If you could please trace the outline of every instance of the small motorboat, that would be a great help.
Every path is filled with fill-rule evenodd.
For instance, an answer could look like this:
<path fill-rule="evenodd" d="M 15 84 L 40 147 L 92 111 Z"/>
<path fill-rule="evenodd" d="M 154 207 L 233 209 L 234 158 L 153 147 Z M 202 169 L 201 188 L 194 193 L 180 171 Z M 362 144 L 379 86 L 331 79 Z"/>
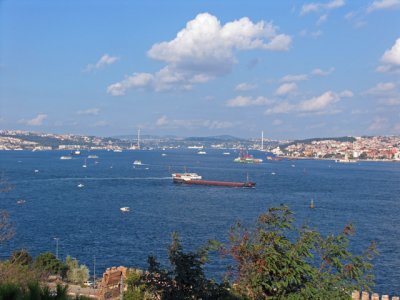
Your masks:
<path fill-rule="evenodd" d="M 122 212 L 129 212 L 130 210 L 130 208 L 128 207 L 121 207 L 120 210 Z"/>
<path fill-rule="evenodd" d="M 26 201 L 22 199 L 19 200 L 15 203 L 19 204 L 23 204 L 27 202 Z"/>
<path fill-rule="evenodd" d="M 78 183 L 77 187 L 81 188 L 85 186 L 83 184 L 79 184 Z"/>

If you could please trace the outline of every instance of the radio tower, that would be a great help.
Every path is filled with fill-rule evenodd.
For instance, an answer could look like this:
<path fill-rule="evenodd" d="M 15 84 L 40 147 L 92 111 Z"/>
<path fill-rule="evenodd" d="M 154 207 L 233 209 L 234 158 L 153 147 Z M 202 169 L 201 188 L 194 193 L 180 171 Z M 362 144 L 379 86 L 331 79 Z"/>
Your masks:
<path fill-rule="evenodd" d="M 140 127 L 138 130 L 137 143 L 137 147 L 139 151 L 140 149 Z"/>
<path fill-rule="evenodd" d="M 262 130 L 261 141 L 261 151 L 263 151 L 263 145 L 264 135 Z"/>

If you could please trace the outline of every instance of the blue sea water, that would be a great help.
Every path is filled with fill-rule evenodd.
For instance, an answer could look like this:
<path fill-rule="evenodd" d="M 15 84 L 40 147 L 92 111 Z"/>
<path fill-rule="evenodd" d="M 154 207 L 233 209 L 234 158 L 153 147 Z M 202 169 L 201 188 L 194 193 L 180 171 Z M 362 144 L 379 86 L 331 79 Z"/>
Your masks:
<path fill-rule="evenodd" d="M 207 155 L 201 155 L 189 150 L 166 150 L 167 156 L 161 156 L 162 151 L 129 151 L 118 153 L 103 151 L 85 152 L 71 160 L 59 160 L 60 156 L 70 154 L 62 151 L 36 152 L 20 151 L 0 152 L 0 169 L 3 174 L 15 187 L 10 193 L 0 193 L 0 209 L 7 209 L 15 225 L 16 233 L 13 239 L 0 247 L 0 258 L 7 258 L 13 250 L 26 247 L 33 256 L 46 251 L 56 252 L 55 237 L 59 238 L 59 257 L 71 255 L 92 269 L 95 255 L 97 278 L 107 267 L 121 265 L 145 268 L 148 254 L 154 254 L 164 265 L 167 260 L 167 250 L 173 230 L 179 232 L 186 250 L 195 250 L 212 238 L 226 243 L 230 226 L 238 220 L 251 225 L 258 216 L 269 208 L 284 203 L 293 210 L 298 224 L 306 223 L 317 228 L 324 234 L 339 233 L 347 223 L 353 223 L 357 232 L 352 238 L 351 249 L 358 254 L 373 240 L 377 242 L 380 254 L 374 261 L 376 281 L 375 292 L 400 295 L 400 164 L 385 162 L 362 162 L 354 164 L 340 164 L 329 161 L 300 160 L 292 161 L 269 161 L 256 165 L 245 165 L 233 163 L 234 153 L 229 156 L 222 155 L 222 151 L 207 150 Z M 210 180 L 244 181 L 247 175 L 258 184 L 255 189 L 177 185 L 172 183 L 171 173 L 183 171 L 186 166 L 187 171 L 195 172 Z M 227 260 L 213 259 L 206 271 L 212 276 L 220 278 L 226 270 Z M 87 168 L 82 167 L 88 154 L 99 155 L 99 159 L 86 159 Z M 131 210 L 128 214 L 119 212 L 122 206 L 129 206 Z M 144 165 L 134 168 L 132 164 L 133 160 L 141 160 Z M 264 158 L 264 153 L 254 152 L 255 157 Z M 316 209 L 308 209 L 312 198 Z M 25 204 L 16 204 L 19 199 L 25 200 Z M 78 184 L 85 185 L 79 189 Z"/>

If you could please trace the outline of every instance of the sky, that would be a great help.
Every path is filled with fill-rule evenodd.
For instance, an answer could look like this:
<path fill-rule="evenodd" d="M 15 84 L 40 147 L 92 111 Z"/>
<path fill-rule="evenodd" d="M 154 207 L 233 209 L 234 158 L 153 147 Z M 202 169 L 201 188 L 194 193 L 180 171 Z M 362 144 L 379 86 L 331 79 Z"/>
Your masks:
<path fill-rule="evenodd" d="M 289 139 L 318 137 L 376 135 L 400 135 L 400 0 L 257 1 L 227 0 L 181 0 L 119 1 L 40 0 L 36 1 L 2 0 L 0 4 L 0 129 L 107 136 L 135 134 L 140 127 L 142 134 L 156 135 L 199 136 L 231 135 L 239 137 L 259 137 L 264 130 L 264 138 Z"/>

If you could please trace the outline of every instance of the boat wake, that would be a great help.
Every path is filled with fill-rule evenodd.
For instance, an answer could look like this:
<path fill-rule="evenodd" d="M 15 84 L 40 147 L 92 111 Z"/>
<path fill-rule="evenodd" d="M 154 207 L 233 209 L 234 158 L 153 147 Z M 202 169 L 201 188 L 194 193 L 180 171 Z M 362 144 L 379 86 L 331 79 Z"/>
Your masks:
<path fill-rule="evenodd" d="M 44 182 L 65 181 L 102 181 L 121 180 L 128 180 L 126 181 L 133 180 L 131 181 L 140 180 L 171 180 L 172 177 L 104 177 L 67 177 L 65 178 L 57 178 L 39 179 L 25 180 L 15 181 L 15 183 L 35 182 Z"/>

